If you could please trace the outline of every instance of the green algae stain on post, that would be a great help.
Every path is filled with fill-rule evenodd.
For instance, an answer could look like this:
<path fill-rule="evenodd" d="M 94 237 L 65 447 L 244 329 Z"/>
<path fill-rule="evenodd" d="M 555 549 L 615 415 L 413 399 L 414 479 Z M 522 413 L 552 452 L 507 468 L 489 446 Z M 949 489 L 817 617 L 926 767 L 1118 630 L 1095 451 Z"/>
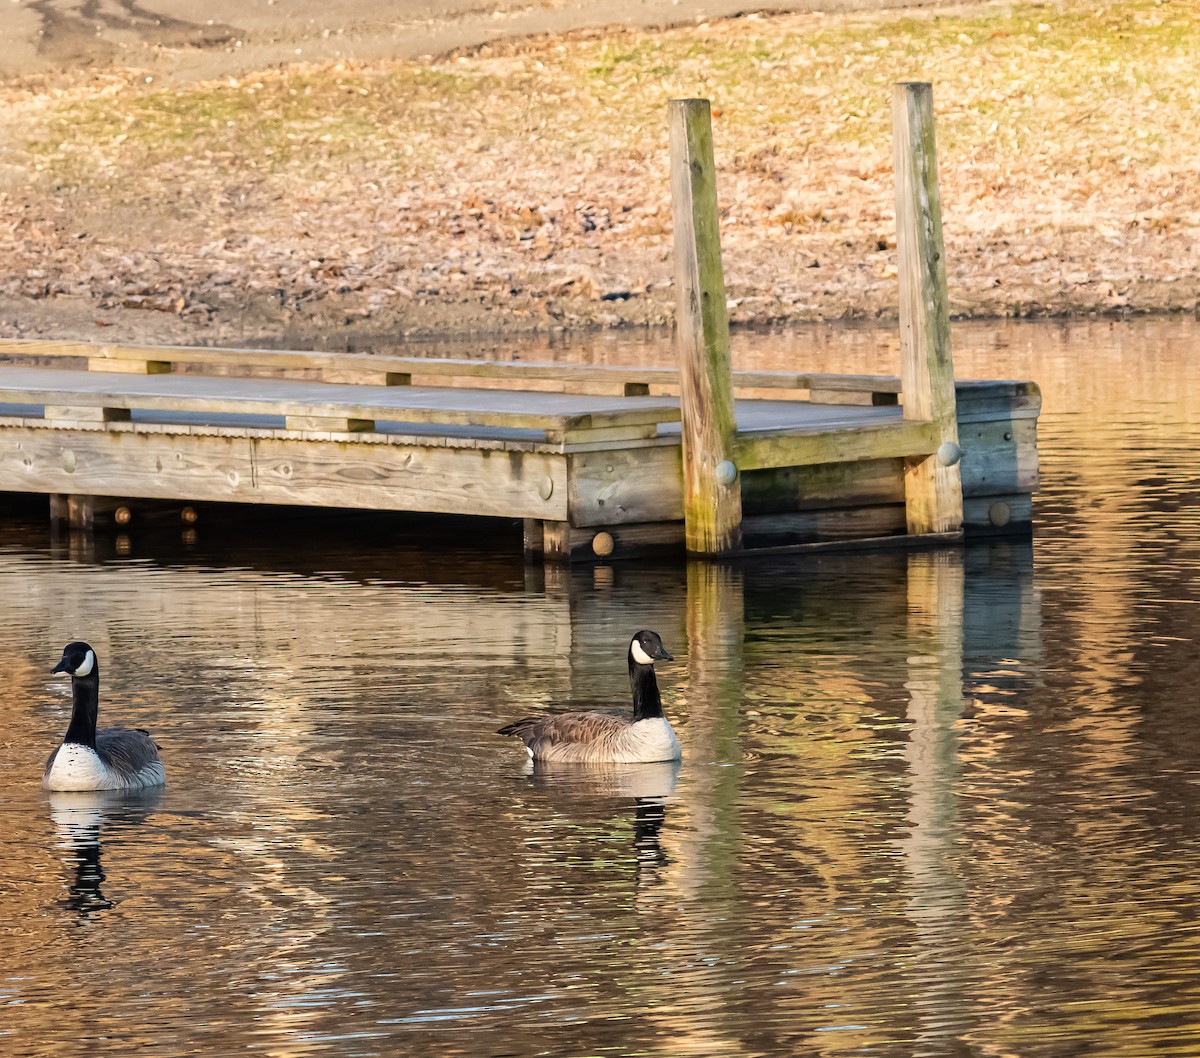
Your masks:
<path fill-rule="evenodd" d="M 742 543 L 740 482 L 731 461 L 736 424 L 732 394 L 730 344 L 720 244 L 710 104 L 704 99 L 671 100 L 669 107 L 671 178 L 674 224 L 676 307 L 676 347 L 680 376 L 686 549 L 692 554 L 713 555 L 740 550 Z"/>
<path fill-rule="evenodd" d="M 907 458 L 905 477 L 906 517 L 909 534 L 952 532 L 961 530 L 963 519 L 962 485 L 959 466 L 955 384 L 950 342 L 948 298 L 937 169 L 931 84 L 920 82 L 901 82 L 894 86 L 892 107 L 896 180 L 896 207 L 902 388 L 905 419 L 933 422 L 940 455 Z"/>

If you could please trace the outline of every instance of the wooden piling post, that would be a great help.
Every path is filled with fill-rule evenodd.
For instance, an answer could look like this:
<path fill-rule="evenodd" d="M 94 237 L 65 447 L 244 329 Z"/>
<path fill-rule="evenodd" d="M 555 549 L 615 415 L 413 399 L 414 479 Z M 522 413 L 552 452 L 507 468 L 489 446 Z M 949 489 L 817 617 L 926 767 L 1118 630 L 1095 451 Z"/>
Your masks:
<path fill-rule="evenodd" d="M 676 345 L 680 374 L 685 530 L 686 551 L 700 555 L 713 555 L 740 550 L 742 543 L 740 483 L 731 456 L 736 427 L 731 382 L 730 344 L 720 244 L 710 107 L 706 99 L 683 99 L 669 103 L 671 174 L 674 226 L 676 311 Z"/>
<path fill-rule="evenodd" d="M 907 526 L 909 534 L 952 532 L 962 529 L 963 515 L 953 367 L 950 345 L 948 300 L 937 171 L 931 84 L 920 82 L 902 82 L 894 85 L 893 110 L 901 359 L 901 376 L 905 418 L 935 422 L 940 439 L 938 451 L 932 456 L 907 459 L 905 479 Z"/>

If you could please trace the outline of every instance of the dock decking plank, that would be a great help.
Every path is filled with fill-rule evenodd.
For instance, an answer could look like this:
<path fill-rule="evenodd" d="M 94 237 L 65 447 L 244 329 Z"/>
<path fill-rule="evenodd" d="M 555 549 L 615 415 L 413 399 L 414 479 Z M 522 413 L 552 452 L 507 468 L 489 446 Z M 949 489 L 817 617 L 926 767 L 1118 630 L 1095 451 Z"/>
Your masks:
<path fill-rule="evenodd" d="M 630 366 L 571 364 L 531 361 L 503 361 L 284 350 L 109 345 L 98 343 L 47 341 L 24 339 L 0 339 L 0 356 L 47 359 L 86 359 L 94 370 L 103 365 L 107 371 L 123 364 L 203 365 L 244 370 L 257 369 L 323 372 L 327 381 L 354 378 L 357 384 L 377 376 L 407 377 L 432 385 L 500 385 L 515 388 L 534 382 L 563 384 L 570 391 L 587 393 L 590 387 L 609 391 L 623 387 L 649 386 L 678 388 L 680 372 L 673 366 Z M 756 370 L 734 370 L 732 383 L 736 389 L 835 392 L 896 395 L 900 392 L 899 376 Z"/>
<path fill-rule="evenodd" d="M 274 379 L 254 379 L 192 375 L 114 375 L 48 368 L 0 367 L 0 399 L 2 403 L 258 415 L 310 416 L 474 426 L 492 426 L 537 429 L 564 434 L 574 431 L 632 426 L 650 426 L 679 419 L 678 403 L 669 398 L 637 397 L 604 397 L 490 389 L 452 389 L 425 387 L 381 387 Z"/>

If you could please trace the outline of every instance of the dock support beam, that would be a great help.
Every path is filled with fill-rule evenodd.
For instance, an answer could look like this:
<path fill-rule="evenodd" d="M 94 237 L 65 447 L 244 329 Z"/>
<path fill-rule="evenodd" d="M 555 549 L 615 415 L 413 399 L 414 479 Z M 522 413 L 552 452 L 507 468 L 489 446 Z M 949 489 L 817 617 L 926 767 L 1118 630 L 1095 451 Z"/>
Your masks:
<path fill-rule="evenodd" d="M 950 344 L 948 300 L 938 182 L 931 84 L 920 82 L 901 82 L 894 86 L 893 111 L 901 361 L 904 418 L 935 422 L 940 441 L 936 454 L 924 458 L 912 457 L 906 461 L 905 486 L 907 529 L 910 534 L 956 532 L 962 528 L 963 509 L 956 413 L 955 383 Z"/>
<path fill-rule="evenodd" d="M 671 100 L 669 107 L 671 179 L 674 225 L 676 309 L 676 347 L 680 373 L 685 541 L 688 553 L 711 556 L 741 550 L 742 541 L 740 484 L 732 457 L 736 425 L 732 393 L 730 344 L 720 244 L 710 106 L 706 99 Z"/>

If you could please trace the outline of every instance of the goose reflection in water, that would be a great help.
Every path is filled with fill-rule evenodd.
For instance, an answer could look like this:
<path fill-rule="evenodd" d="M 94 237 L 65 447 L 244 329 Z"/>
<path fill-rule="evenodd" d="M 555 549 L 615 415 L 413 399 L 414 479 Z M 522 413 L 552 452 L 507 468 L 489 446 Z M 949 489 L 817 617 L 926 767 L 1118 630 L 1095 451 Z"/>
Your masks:
<path fill-rule="evenodd" d="M 633 829 L 639 884 L 653 879 L 657 871 L 669 864 L 669 858 L 661 846 L 660 834 L 666 818 L 667 805 L 675 790 L 681 765 L 679 760 L 637 764 L 588 764 L 557 762 L 528 761 L 525 771 L 533 787 L 564 800 L 632 800 L 634 808 Z"/>
<path fill-rule="evenodd" d="M 162 787 L 143 791 L 109 791 L 54 793 L 49 795 L 51 820 L 55 828 L 58 848 L 63 855 L 63 861 L 74 873 L 68 888 L 70 894 L 57 905 L 83 916 L 110 909 L 120 901 L 105 896 L 101 888 L 106 877 L 101 864 L 102 832 L 107 834 L 144 823 L 154 811 L 162 797 Z"/>

